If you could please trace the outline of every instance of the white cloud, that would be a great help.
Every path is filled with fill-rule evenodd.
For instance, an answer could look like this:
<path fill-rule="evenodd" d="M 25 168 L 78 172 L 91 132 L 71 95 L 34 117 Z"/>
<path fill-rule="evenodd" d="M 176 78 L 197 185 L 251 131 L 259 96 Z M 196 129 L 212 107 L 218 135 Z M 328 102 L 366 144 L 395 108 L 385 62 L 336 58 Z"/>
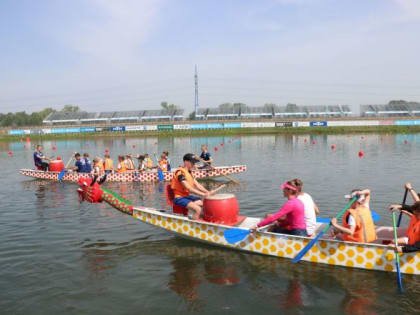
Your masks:
<path fill-rule="evenodd" d="M 403 17 L 407 19 L 412 19 L 416 20 L 420 19 L 420 1 L 418 0 L 395 0 L 396 4 L 399 6 L 403 13 Z"/>

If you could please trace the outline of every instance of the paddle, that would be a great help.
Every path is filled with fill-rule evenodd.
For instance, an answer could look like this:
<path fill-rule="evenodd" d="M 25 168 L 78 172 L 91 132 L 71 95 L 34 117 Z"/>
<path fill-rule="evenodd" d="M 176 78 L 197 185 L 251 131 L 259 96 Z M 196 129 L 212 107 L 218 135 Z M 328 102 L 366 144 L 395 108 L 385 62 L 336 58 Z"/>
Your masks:
<path fill-rule="evenodd" d="M 70 163 L 73 159 L 73 155 L 68 162 L 63 170 L 59 173 L 58 177 L 58 181 L 62 181 L 62 180 L 65 175 L 67 170 L 66 170 L 68 167 Z"/>
<path fill-rule="evenodd" d="M 210 190 L 211 195 L 215 194 L 216 192 L 220 190 L 226 186 L 227 185 L 223 184 L 221 185 L 215 189 L 211 191 Z"/>
<path fill-rule="evenodd" d="M 373 210 L 371 210 L 371 213 L 373 222 L 379 221 L 381 219 L 380 215 Z M 329 223 L 331 219 L 329 218 L 316 218 L 316 222 L 319 223 Z"/>
<path fill-rule="evenodd" d="M 322 235 L 329 229 L 332 224 L 329 222 L 327 226 L 313 239 L 294 257 L 292 261 L 296 263 L 311 249 Z M 357 199 L 357 197 L 354 197 L 353 199 L 349 201 L 343 209 L 337 214 L 335 218 L 337 219 L 341 217 L 345 212 Z"/>
<path fill-rule="evenodd" d="M 207 165 L 213 170 L 217 169 L 216 168 L 210 164 L 211 163 L 204 160 L 196 155 L 195 157 L 199 159 L 202 162 Z M 240 184 L 239 181 L 236 180 L 225 174 L 220 173 L 222 174 L 221 175 L 225 177 L 231 181 L 236 184 Z"/>
<path fill-rule="evenodd" d="M 400 264 L 398 250 L 395 254 L 396 258 L 396 265 L 397 277 L 397 281 L 398 287 L 401 293 L 403 290 L 402 281 L 400 268 Z M 398 245 L 397 229 L 396 225 L 396 221 L 395 212 L 392 212 L 393 226 L 395 243 L 396 248 Z"/>
<path fill-rule="evenodd" d="M 402 208 L 404 208 L 408 192 L 408 190 L 406 187 L 405 191 L 402 204 Z M 400 227 L 401 222 L 403 213 L 402 210 L 399 215 L 397 226 L 398 227 Z"/>
<path fill-rule="evenodd" d="M 233 244 L 238 242 L 242 240 L 248 236 L 251 232 L 253 230 L 249 229 L 233 228 L 224 231 L 224 237 L 226 241 L 230 244 Z M 261 228 L 262 229 L 268 228 L 269 227 L 273 225 L 272 223 Z M 257 231 L 260 231 L 259 227 L 258 229 L 257 227 Z"/>

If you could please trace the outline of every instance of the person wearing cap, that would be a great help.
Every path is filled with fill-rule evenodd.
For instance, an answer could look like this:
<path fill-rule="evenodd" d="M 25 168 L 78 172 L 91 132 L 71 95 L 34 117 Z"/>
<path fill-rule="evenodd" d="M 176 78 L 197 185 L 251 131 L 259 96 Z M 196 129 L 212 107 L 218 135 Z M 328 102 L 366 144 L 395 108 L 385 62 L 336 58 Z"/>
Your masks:
<path fill-rule="evenodd" d="M 335 229 L 336 233 L 341 234 L 341 238 L 345 241 L 367 243 L 375 241 L 377 239 L 375 227 L 370 209 L 366 205 L 366 199 L 371 197 L 369 188 L 364 190 L 354 189 L 350 195 L 344 196 L 348 199 L 353 199 L 355 196 L 357 199 L 344 214 L 342 222 L 342 225 L 338 224 L 336 218 L 331 218 L 331 224 Z"/>
<path fill-rule="evenodd" d="M 184 165 L 176 170 L 175 170 L 173 178 L 171 182 L 171 188 L 174 194 L 174 204 L 178 205 L 194 212 L 192 219 L 196 220 L 200 218 L 202 210 L 203 203 L 200 197 L 196 196 L 197 195 L 204 197 L 211 195 L 211 193 L 206 189 L 195 179 L 191 173 L 191 170 L 198 161 L 192 153 L 188 153 L 184 155 L 183 160 Z M 194 196 L 190 193 L 196 194 Z"/>
<path fill-rule="evenodd" d="M 283 191 L 284 196 L 288 199 L 279 211 L 272 215 L 266 218 L 260 222 L 254 227 L 250 230 L 254 231 L 258 228 L 265 226 L 272 223 L 285 216 L 286 217 L 281 226 L 276 226 L 270 231 L 277 233 L 294 235 L 301 236 L 307 236 L 303 202 L 298 198 L 298 190 L 292 181 L 286 181 L 280 186 Z"/>

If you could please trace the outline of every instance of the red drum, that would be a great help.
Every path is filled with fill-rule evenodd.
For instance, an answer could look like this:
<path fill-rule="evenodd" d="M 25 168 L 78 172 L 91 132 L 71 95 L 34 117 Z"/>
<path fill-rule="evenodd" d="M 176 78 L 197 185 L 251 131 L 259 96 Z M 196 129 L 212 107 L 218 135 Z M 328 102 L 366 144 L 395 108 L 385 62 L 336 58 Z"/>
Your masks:
<path fill-rule="evenodd" d="M 57 172 L 61 172 L 64 168 L 64 164 L 62 160 L 54 160 L 49 162 L 49 171 Z"/>
<path fill-rule="evenodd" d="M 235 195 L 231 194 L 215 194 L 217 195 L 210 196 L 204 200 L 203 208 L 204 212 L 204 220 L 210 222 L 223 224 L 228 225 L 233 225 L 238 223 L 244 220 L 244 217 L 239 217 L 239 207 L 237 199 Z"/>

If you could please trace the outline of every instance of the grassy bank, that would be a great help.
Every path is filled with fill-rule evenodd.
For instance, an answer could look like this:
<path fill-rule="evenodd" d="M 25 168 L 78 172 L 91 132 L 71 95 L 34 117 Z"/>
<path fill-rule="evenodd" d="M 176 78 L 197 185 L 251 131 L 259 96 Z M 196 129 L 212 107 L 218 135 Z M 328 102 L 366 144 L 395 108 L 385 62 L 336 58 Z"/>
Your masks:
<path fill-rule="evenodd" d="M 289 135 L 328 135 L 362 133 L 420 133 L 420 126 L 397 126 L 362 126 L 340 127 L 309 127 L 287 128 L 278 127 L 270 128 L 248 128 L 226 129 L 202 130 L 184 130 L 162 131 L 114 132 L 85 133 L 69 134 L 57 134 L 35 135 L 30 135 L 31 141 L 50 140 L 83 139 L 131 137 L 156 137 L 191 136 L 225 136 L 248 135 L 266 135 L 270 134 Z M 1 135 L 0 141 L 16 141 L 25 140 L 26 136 L 17 136 Z"/>

